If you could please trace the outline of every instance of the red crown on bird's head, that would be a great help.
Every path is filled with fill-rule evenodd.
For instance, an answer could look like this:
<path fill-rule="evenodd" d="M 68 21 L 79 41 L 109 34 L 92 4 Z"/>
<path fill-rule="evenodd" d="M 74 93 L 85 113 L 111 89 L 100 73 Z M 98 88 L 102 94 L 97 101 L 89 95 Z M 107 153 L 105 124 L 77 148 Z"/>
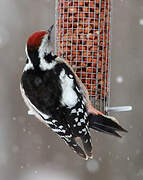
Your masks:
<path fill-rule="evenodd" d="M 29 38 L 27 42 L 27 48 L 31 50 L 36 49 L 38 49 L 41 44 L 42 41 L 45 35 L 49 33 L 46 31 L 38 31 L 40 32 L 36 32 L 32 34 Z"/>

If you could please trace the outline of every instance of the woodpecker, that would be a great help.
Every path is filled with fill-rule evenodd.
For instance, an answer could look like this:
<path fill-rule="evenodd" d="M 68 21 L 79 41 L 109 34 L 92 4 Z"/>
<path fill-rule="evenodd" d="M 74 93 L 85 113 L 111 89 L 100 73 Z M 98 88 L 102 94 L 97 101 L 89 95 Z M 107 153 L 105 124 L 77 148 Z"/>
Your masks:
<path fill-rule="evenodd" d="M 97 131 L 113 135 L 118 137 L 122 137 L 118 133 L 118 131 L 126 132 L 128 131 L 120 126 L 118 121 L 113 117 L 107 116 L 95 109 L 91 104 L 88 93 L 85 87 L 75 73 L 70 65 L 62 58 L 55 55 L 52 48 L 51 35 L 53 25 L 46 31 L 41 31 L 33 33 L 29 38 L 27 42 L 25 50 L 27 58 L 26 64 L 24 68 L 21 80 L 20 87 L 21 93 L 24 100 L 29 109 L 30 113 L 34 114 L 38 119 L 44 123 L 60 136 L 71 149 L 84 159 L 93 158 L 92 145 L 90 133 L 90 129 L 94 129 Z M 83 145 L 82 149 L 77 141 L 78 137 L 80 139 Z"/>

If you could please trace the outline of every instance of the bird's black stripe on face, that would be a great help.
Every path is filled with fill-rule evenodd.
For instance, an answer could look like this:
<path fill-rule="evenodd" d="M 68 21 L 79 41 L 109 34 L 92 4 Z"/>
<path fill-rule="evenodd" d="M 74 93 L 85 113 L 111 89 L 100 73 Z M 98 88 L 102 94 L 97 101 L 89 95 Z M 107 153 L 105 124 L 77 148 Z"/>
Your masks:
<path fill-rule="evenodd" d="M 28 53 L 30 59 L 36 71 L 37 68 L 38 70 L 39 68 L 40 62 L 39 53 L 37 49 L 31 49 L 33 50 L 29 50 Z M 54 59 L 58 56 L 54 55 L 50 54 L 52 53 L 47 54 L 45 53 L 44 59 L 45 59 L 47 63 L 51 63 L 56 60 Z M 28 61 L 27 62 L 28 64 Z"/>
<path fill-rule="evenodd" d="M 28 53 L 30 59 L 35 69 L 39 68 L 40 62 L 39 54 L 37 48 L 36 50 L 32 49 L 33 50 L 29 50 Z"/>
<path fill-rule="evenodd" d="M 55 55 L 50 54 L 52 53 L 47 54 L 45 53 L 44 59 L 45 59 L 47 63 L 52 63 L 50 62 L 54 61 L 57 56 Z"/>

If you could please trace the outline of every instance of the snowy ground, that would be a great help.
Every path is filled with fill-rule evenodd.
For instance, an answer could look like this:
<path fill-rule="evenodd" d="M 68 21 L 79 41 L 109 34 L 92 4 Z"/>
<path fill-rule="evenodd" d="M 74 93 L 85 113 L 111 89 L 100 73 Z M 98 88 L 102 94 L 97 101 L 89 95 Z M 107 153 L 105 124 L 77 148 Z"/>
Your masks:
<path fill-rule="evenodd" d="M 34 31 L 45 29 L 54 22 L 54 0 L 25 0 L 21 1 L 17 0 L 1 0 L 0 5 L 0 95 L 0 180 L 88 180 L 104 180 L 143 180 L 143 145 L 142 141 L 143 135 L 143 120 L 142 116 L 143 106 L 143 0 L 113 0 L 113 38 L 112 61 L 112 93 L 111 100 L 112 106 L 133 105 L 133 111 L 114 114 L 129 131 L 122 139 L 117 139 L 113 137 L 105 136 L 99 133 L 92 133 L 93 139 L 95 156 L 93 161 L 84 161 L 74 154 L 70 150 L 58 137 L 33 117 L 27 115 L 27 109 L 21 97 L 19 89 L 19 82 L 25 60 L 25 55 L 24 50 L 26 38 Z"/>

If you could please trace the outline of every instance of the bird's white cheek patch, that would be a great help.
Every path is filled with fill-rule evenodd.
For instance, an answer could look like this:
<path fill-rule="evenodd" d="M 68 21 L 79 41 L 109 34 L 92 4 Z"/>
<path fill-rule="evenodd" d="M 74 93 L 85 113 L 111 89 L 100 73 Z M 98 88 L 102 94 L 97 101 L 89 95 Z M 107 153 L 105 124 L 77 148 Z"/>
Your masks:
<path fill-rule="evenodd" d="M 39 64 L 40 67 L 43 71 L 53 69 L 56 64 L 56 62 L 54 61 L 50 63 L 47 63 L 44 58 L 41 58 L 40 61 L 40 66 Z"/>
<path fill-rule="evenodd" d="M 62 89 L 62 99 L 61 103 L 64 105 L 67 105 L 68 107 L 72 107 L 76 105 L 78 98 L 76 93 L 73 89 L 73 79 L 71 79 L 65 74 L 65 70 L 63 69 L 61 72 L 60 76 Z"/>

